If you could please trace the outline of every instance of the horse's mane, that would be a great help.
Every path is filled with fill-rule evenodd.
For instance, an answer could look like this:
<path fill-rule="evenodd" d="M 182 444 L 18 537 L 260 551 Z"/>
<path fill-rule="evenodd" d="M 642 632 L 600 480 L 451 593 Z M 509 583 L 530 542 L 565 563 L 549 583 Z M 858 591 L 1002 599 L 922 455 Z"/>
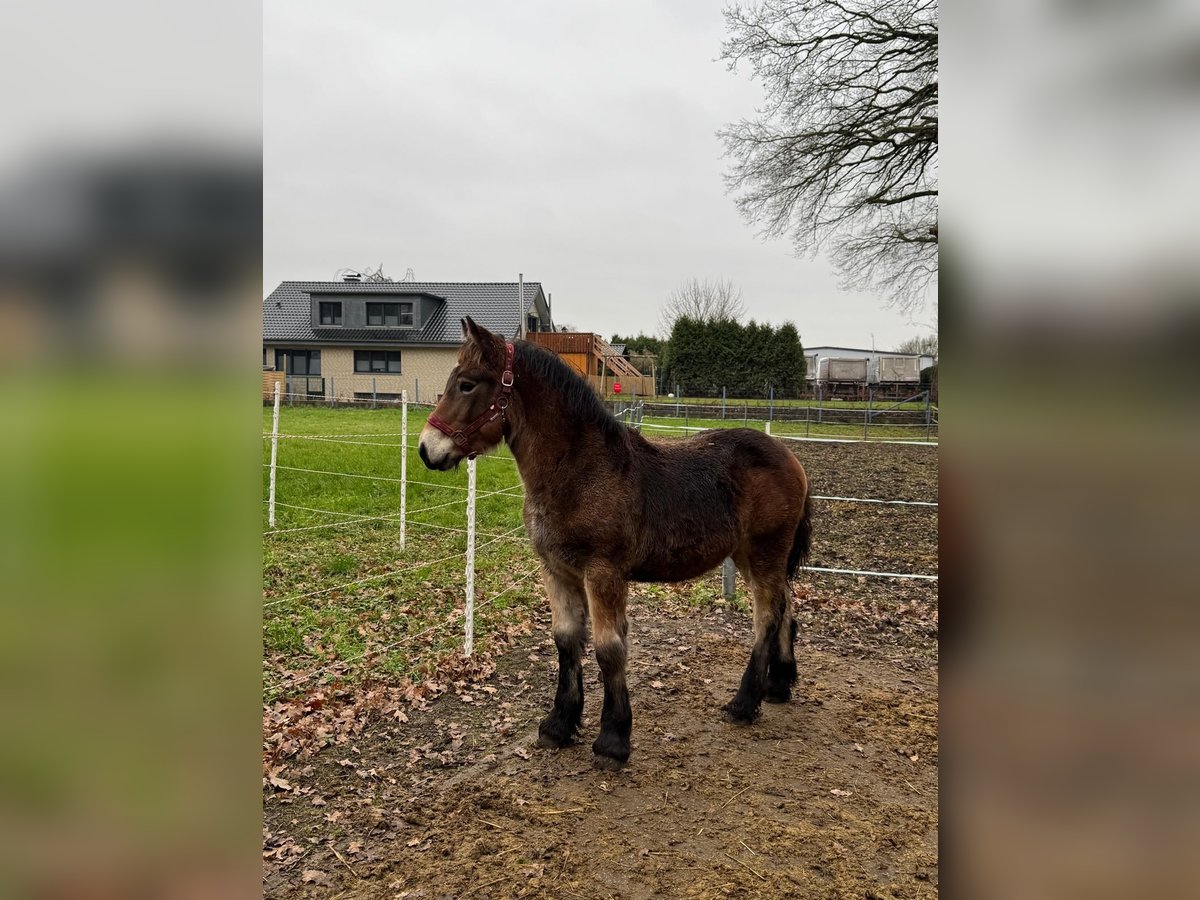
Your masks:
<path fill-rule="evenodd" d="M 606 408 L 590 385 L 556 355 L 542 347 L 522 341 L 515 343 L 515 357 L 535 376 L 559 397 L 569 416 L 578 420 L 581 425 L 592 425 L 599 428 L 606 440 L 618 440 L 625 436 L 627 430 Z"/>

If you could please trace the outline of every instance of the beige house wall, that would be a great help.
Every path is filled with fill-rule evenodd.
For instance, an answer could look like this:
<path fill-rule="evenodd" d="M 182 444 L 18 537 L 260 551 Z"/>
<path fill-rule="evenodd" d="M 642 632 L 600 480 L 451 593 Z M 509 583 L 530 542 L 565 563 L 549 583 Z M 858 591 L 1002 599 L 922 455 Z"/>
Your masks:
<path fill-rule="evenodd" d="M 326 396 L 330 391 L 330 379 L 332 379 L 332 390 L 336 399 L 351 399 L 356 393 L 371 394 L 373 378 L 376 392 L 380 394 L 397 394 L 406 389 L 412 401 L 434 402 L 443 391 L 450 372 L 457 362 L 458 348 L 401 348 L 401 374 L 376 373 L 372 374 L 355 373 L 354 368 L 354 347 L 321 347 L 321 372 L 326 384 Z M 274 360 L 275 345 L 264 345 L 265 359 Z M 383 349 L 365 347 L 357 349 Z"/>

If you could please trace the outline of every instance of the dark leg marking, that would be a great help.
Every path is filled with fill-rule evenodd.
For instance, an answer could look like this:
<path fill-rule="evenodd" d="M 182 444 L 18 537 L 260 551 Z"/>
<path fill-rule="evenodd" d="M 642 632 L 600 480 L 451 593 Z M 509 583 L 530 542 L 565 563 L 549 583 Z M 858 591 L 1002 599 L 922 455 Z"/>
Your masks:
<path fill-rule="evenodd" d="M 794 653 L 794 647 L 797 631 L 797 624 L 789 615 L 787 625 L 780 629 L 776 646 L 776 653 L 769 663 L 765 700 L 770 703 L 788 703 L 791 698 L 791 689 L 797 679 L 797 669 Z"/>
<path fill-rule="evenodd" d="M 582 669 L 583 641 L 582 636 L 555 634 L 559 660 L 558 685 L 553 708 L 540 724 L 537 746 L 547 748 L 561 748 L 571 743 L 574 733 L 580 722 L 583 708 L 583 674 Z"/>
<path fill-rule="evenodd" d="M 600 734 L 593 744 L 594 762 L 598 768 L 617 770 L 629 759 L 632 717 L 625 677 L 626 654 L 623 644 L 612 642 L 597 647 L 596 656 L 604 681 L 604 695 Z"/>

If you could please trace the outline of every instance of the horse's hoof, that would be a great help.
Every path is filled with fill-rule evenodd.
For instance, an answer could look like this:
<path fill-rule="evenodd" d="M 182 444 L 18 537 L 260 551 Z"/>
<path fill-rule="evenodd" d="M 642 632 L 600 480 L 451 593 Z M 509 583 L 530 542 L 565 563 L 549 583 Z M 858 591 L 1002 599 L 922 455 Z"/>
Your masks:
<path fill-rule="evenodd" d="M 597 768 L 612 771 L 620 769 L 626 762 L 630 755 L 630 748 L 627 740 L 623 741 L 616 737 L 602 732 L 593 744 L 593 763 Z"/>
<path fill-rule="evenodd" d="M 539 726 L 539 733 L 536 743 L 537 747 L 545 749 L 561 749 L 569 745 L 572 741 L 572 729 L 555 720 L 548 719 L 543 721 Z"/>
<path fill-rule="evenodd" d="M 774 704 L 785 704 L 791 701 L 791 692 L 789 688 L 784 688 L 781 690 L 773 691 L 769 689 L 764 698 L 766 702 Z"/>
<path fill-rule="evenodd" d="M 627 760 L 597 754 L 593 756 L 593 764 L 596 769 L 607 771 L 619 771 L 625 764 Z"/>
<path fill-rule="evenodd" d="M 729 723 L 737 725 L 748 725 L 753 723 L 757 718 L 759 714 L 759 708 L 748 709 L 734 701 L 732 701 L 723 707 L 723 713 L 725 718 Z"/>

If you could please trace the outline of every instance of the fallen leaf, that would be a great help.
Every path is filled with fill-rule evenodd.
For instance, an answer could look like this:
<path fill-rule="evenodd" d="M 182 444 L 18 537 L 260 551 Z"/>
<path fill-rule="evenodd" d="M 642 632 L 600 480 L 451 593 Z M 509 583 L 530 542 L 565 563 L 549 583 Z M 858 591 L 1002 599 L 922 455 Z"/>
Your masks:
<path fill-rule="evenodd" d="M 833 795 L 843 797 L 851 796 L 853 792 L 836 788 L 829 791 Z"/>
<path fill-rule="evenodd" d="M 314 883 L 323 886 L 331 886 L 331 879 L 329 875 L 323 871 L 312 869 L 302 871 L 302 881 L 305 883 Z"/>
<path fill-rule="evenodd" d="M 362 849 L 363 845 L 361 841 L 351 841 L 347 848 L 347 852 L 350 854 L 358 854 Z"/>
<path fill-rule="evenodd" d="M 864 746 L 859 743 L 854 743 L 854 750 L 860 753 L 864 753 Z"/>
<path fill-rule="evenodd" d="M 528 750 L 523 747 L 518 747 L 514 749 L 513 753 L 523 759 L 528 760 L 532 757 Z"/>

